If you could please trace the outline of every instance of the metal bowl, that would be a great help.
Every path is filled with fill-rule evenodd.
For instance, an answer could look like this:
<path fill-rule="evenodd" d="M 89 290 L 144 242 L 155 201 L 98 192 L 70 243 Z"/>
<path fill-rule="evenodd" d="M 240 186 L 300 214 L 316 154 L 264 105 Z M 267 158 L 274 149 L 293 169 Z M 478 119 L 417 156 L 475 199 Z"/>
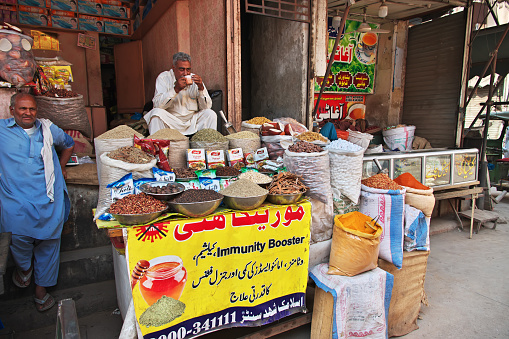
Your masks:
<path fill-rule="evenodd" d="M 173 182 L 165 181 L 157 181 L 153 182 L 149 182 L 141 185 L 140 189 L 142 192 L 159 200 L 167 201 L 168 200 L 174 196 L 178 194 L 179 194 L 185 190 L 185 186 L 182 184 Z M 150 187 L 158 187 L 169 186 L 167 185 L 176 187 L 180 190 L 179 191 L 175 193 L 161 194 L 151 193 L 146 190 Z"/>
<path fill-rule="evenodd" d="M 183 203 L 169 202 L 167 203 L 177 212 L 185 215 L 191 217 L 203 217 L 210 214 L 214 212 L 220 204 L 223 198 L 218 199 L 204 202 Z"/>
<path fill-rule="evenodd" d="M 239 210 L 251 210 L 256 208 L 263 204 L 268 194 L 258 196 L 252 197 L 238 197 L 224 196 L 224 201 L 227 206 L 232 209 Z"/>
<path fill-rule="evenodd" d="M 166 207 L 165 209 L 160 211 L 156 212 L 141 214 L 112 214 L 119 223 L 125 225 L 139 225 L 146 224 L 157 218 L 164 212 L 168 209 Z"/>
<path fill-rule="evenodd" d="M 267 196 L 267 200 L 272 203 L 274 204 L 281 205 L 288 205 L 293 204 L 300 200 L 303 195 L 305 192 L 301 193 L 291 194 L 270 194 Z"/>

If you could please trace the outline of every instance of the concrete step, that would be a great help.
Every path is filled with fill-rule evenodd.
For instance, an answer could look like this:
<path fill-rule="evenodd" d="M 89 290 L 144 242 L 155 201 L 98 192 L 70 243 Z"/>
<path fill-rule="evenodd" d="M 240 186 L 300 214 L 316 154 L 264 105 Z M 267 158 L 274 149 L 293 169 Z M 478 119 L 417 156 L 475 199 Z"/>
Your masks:
<path fill-rule="evenodd" d="M 48 290 L 54 298 L 57 305 L 59 300 L 71 298 L 75 301 L 78 319 L 98 312 L 105 311 L 111 312 L 117 308 L 117 304 L 115 284 L 115 280 L 108 280 L 102 282 L 90 284 L 77 284 L 76 287 L 65 289 L 57 289 L 53 288 Z M 8 330 L 18 333 L 44 328 L 55 325 L 57 316 L 57 306 L 45 312 L 41 313 L 36 310 L 33 299 L 33 292 L 18 298 L 2 301 L 2 307 L 0 307 L 0 318 Z"/>
<path fill-rule="evenodd" d="M 61 252 L 59 275 L 58 280 L 58 284 L 51 289 L 55 290 L 67 289 L 77 286 L 105 281 L 114 279 L 114 274 L 112 254 L 112 245 Z M 11 259 L 8 264 L 8 268 L 4 278 L 5 294 L 0 296 L 0 302 L 13 299 L 22 298 L 33 294 L 35 287 L 32 278 L 32 283 L 27 289 L 20 289 L 13 284 L 11 277 L 14 270 L 14 265 Z"/>

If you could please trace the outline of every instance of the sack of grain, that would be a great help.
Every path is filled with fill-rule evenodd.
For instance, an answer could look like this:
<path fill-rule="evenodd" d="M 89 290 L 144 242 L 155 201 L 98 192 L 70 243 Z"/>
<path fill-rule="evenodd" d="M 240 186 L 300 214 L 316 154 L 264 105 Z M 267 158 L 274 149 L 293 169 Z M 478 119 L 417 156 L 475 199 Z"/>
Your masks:
<path fill-rule="evenodd" d="M 101 169 L 102 167 L 101 156 L 104 152 L 108 152 L 113 151 L 121 147 L 128 146 L 133 146 L 134 142 L 134 135 L 135 135 L 143 139 L 143 135 L 137 132 L 131 128 L 125 125 L 120 125 L 115 128 L 106 132 L 99 136 L 94 139 L 94 145 L 96 157 L 96 161 L 98 176 L 99 183 L 101 186 Z"/>
<path fill-rule="evenodd" d="M 36 96 L 37 106 L 37 113 L 39 118 L 45 118 L 50 120 L 62 129 L 68 129 L 80 131 L 84 135 L 91 138 L 92 132 L 85 106 L 83 96 L 79 95 L 78 97 L 68 98 L 57 98 L 41 96 Z"/>
<path fill-rule="evenodd" d="M 367 149 L 370 143 L 373 138 L 373 135 L 368 133 L 364 133 L 356 131 L 348 130 L 349 134 L 347 140 L 352 143 L 356 144 L 360 146 L 365 150 Z"/>
<path fill-rule="evenodd" d="M 340 199 L 340 196 L 343 194 L 355 204 L 357 204 L 359 200 L 361 184 L 363 158 L 364 150 L 362 149 L 352 152 L 344 151 L 328 147 L 330 160 L 331 178 L 331 185 L 334 199 Z M 347 142 L 342 140 L 339 142 Z"/>
<path fill-rule="evenodd" d="M 241 148 L 244 154 L 253 152 L 260 148 L 261 148 L 261 144 L 260 137 L 256 134 L 252 132 L 248 131 L 244 131 L 225 136 L 229 141 L 229 149 Z"/>
<path fill-rule="evenodd" d="M 164 128 L 151 135 L 148 136 L 147 139 L 164 140 L 170 140 L 170 143 L 168 155 L 168 159 L 169 165 L 173 168 L 183 168 L 187 167 L 187 151 L 190 147 L 189 138 L 182 134 L 177 130 L 168 128 Z"/>

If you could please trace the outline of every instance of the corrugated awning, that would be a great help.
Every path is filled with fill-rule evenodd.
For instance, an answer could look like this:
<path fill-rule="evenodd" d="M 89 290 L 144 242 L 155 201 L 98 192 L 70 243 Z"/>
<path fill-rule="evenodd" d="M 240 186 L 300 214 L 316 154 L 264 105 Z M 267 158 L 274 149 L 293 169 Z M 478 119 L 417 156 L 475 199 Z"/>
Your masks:
<path fill-rule="evenodd" d="M 508 24 L 503 25 L 486 29 L 480 31 L 473 42 L 471 54 L 472 65 L 470 71 L 470 78 L 476 76 L 480 76 L 485 67 L 486 63 L 490 60 L 491 54 L 500 40 Z M 505 38 L 498 52 L 497 61 L 496 73 L 503 75 L 507 74 L 509 71 L 509 33 Z M 489 74 L 490 71 L 486 72 Z"/>

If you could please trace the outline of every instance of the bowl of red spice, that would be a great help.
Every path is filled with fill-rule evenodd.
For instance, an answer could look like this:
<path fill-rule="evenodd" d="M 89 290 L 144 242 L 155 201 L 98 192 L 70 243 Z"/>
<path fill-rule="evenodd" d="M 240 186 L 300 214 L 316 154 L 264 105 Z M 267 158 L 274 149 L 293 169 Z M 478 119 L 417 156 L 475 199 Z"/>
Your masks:
<path fill-rule="evenodd" d="M 110 206 L 109 213 L 112 214 L 119 223 L 125 225 L 144 225 L 157 218 L 168 208 L 167 204 L 144 193 L 137 194 L 131 194 L 123 198 L 118 200 Z"/>

